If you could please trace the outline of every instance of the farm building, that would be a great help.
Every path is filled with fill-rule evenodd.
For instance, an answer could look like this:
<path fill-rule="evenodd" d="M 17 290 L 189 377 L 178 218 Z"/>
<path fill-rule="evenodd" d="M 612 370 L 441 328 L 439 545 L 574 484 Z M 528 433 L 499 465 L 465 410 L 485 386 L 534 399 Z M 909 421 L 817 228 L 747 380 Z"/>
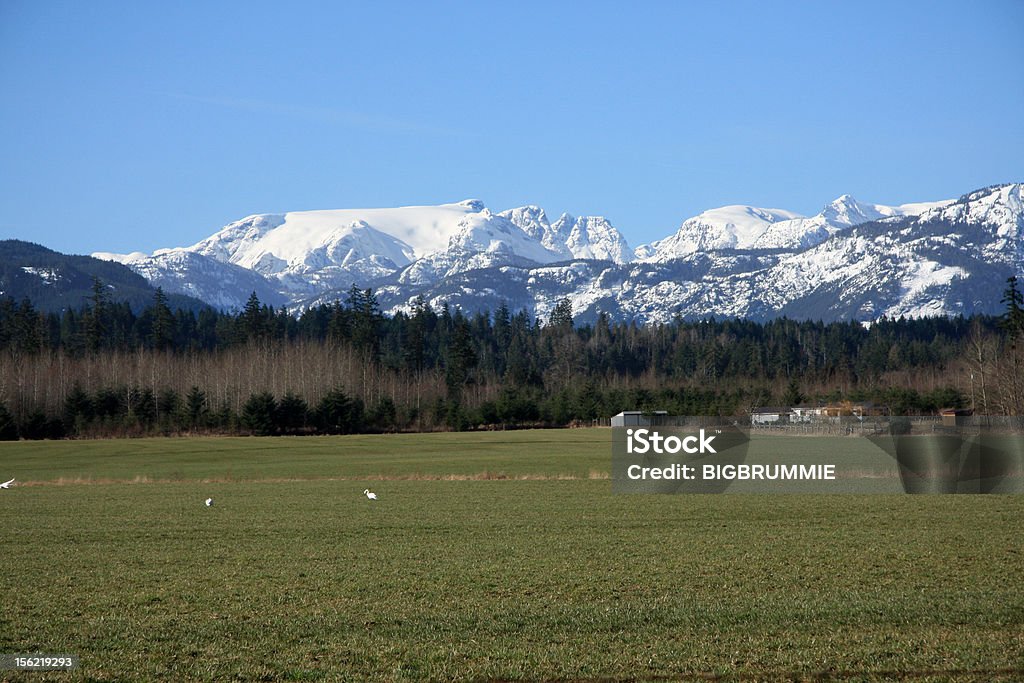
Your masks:
<path fill-rule="evenodd" d="M 651 412 L 635 411 L 623 411 L 611 417 L 611 427 L 653 426 L 659 425 L 664 423 L 668 416 L 667 411 L 655 411 Z"/>
<path fill-rule="evenodd" d="M 751 424 L 756 426 L 761 425 L 782 424 L 787 423 L 792 412 L 789 408 L 781 407 L 765 407 L 754 409 L 751 413 Z"/>

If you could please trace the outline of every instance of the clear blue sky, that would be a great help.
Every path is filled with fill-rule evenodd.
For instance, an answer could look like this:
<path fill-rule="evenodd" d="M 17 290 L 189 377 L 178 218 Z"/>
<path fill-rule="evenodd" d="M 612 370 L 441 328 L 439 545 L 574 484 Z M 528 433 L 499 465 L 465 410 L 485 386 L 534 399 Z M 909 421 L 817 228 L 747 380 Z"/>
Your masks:
<path fill-rule="evenodd" d="M 69 252 L 129 251 L 190 244 L 247 214 L 293 210 L 431 204 L 479 198 L 495 211 L 533 202 L 550 213 L 605 214 L 634 246 L 672 233 L 683 219 L 717 205 L 746 203 L 813 214 L 839 194 L 890 204 L 947 198 L 993 183 L 1024 180 L 1024 1 L 926 2 L 655 2 L 375 3 L 0 1 L 0 238 L 17 237 Z"/>

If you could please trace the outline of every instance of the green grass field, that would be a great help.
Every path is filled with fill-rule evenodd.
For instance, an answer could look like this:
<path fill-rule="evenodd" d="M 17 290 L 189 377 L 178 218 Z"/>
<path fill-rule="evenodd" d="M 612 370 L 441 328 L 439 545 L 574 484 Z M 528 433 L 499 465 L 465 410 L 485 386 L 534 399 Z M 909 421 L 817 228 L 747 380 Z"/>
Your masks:
<path fill-rule="evenodd" d="M 1024 496 L 795 495 L 647 496 L 611 495 L 609 430 L 565 430 L 492 433 L 304 438 L 167 439 L 0 444 L 0 480 L 14 476 L 26 484 L 0 492 L 0 514 L 5 531 L 0 563 L 0 653 L 50 652 L 80 654 L 82 665 L 71 673 L 0 673 L 5 680 L 625 680 L 641 679 L 1024 680 Z M 822 448 L 806 439 L 779 448 Z M 381 496 L 375 503 L 360 495 L 367 485 Z"/>

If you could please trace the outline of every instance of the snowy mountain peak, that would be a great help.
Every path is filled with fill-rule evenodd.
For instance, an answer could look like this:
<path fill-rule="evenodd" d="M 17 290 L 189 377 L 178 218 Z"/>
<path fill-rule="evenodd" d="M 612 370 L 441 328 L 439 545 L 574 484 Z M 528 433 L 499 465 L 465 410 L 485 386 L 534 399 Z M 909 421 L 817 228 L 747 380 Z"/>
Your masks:
<path fill-rule="evenodd" d="M 705 244 L 704 248 L 734 248 L 741 249 L 751 247 L 759 236 L 771 225 L 777 222 L 801 218 L 800 214 L 780 209 L 768 209 L 742 205 L 730 205 L 706 211 L 684 223 L 680 230 L 690 232 Z"/>
<path fill-rule="evenodd" d="M 191 246 L 187 249 L 226 263 L 236 263 L 237 252 L 247 244 L 261 240 L 264 236 L 285 222 L 285 214 L 258 214 L 249 216 L 229 224 L 213 235 Z M 161 251 L 167 250 L 158 250 L 154 255 Z"/>
<path fill-rule="evenodd" d="M 576 218 L 567 212 L 563 212 L 555 222 L 551 224 L 551 232 L 562 244 L 566 243 L 571 232 L 576 223 Z"/>
<path fill-rule="evenodd" d="M 134 262 L 148 258 L 148 254 L 136 251 L 128 254 L 121 254 L 109 252 L 93 252 L 91 256 L 98 259 L 115 262 L 130 266 Z"/>
<path fill-rule="evenodd" d="M 706 211 L 684 222 L 676 234 L 663 240 L 639 247 L 636 251 L 636 259 L 647 262 L 666 262 L 695 253 L 727 249 L 782 250 L 800 250 L 810 248 L 839 233 L 863 223 L 904 216 L 913 216 L 949 205 L 949 201 L 908 204 L 893 206 L 864 203 L 846 193 L 827 204 L 816 216 L 804 217 L 799 214 L 779 209 L 766 209 L 743 205 L 732 205 Z"/>
<path fill-rule="evenodd" d="M 225 263 L 237 265 L 278 281 L 281 290 L 294 293 L 306 293 L 323 286 L 346 286 L 355 281 L 370 280 L 384 276 L 409 263 L 415 258 L 415 250 L 402 240 L 375 228 L 363 218 L 346 211 L 312 211 L 249 217 L 231 224 L 212 236 L 187 249 Z"/>
<path fill-rule="evenodd" d="M 725 249 L 746 249 L 758 247 L 757 242 L 772 224 L 802 218 L 799 214 L 781 209 L 768 209 L 742 205 L 730 205 L 705 211 L 698 215 L 685 221 L 674 235 L 641 248 L 637 253 L 646 254 L 645 260 L 664 262 L 685 256 L 692 253 Z"/>
<path fill-rule="evenodd" d="M 883 213 L 878 206 L 860 203 L 849 194 L 844 194 L 824 207 L 820 215 L 831 225 L 835 227 L 847 227 L 893 215 L 892 211 Z"/>
<path fill-rule="evenodd" d="M 560 260 L 560 254 L 547 249 L 542 242 L 512 221 L 507 213 L 493 214 L 486 208 L 478 212 L 467 214 L 459 220 L 459 229 L 449 240 L 447 248 L 427 255 L 415 261 L 398 275 L 398 280 L 401 284 L 419 286 L 434 284 L 458 274 L 469 271 L 502 266 L 534 266 Z"/>
<path fill-rule="evenodd" d="M 1024 189 L 1024 183 L 1009 183 L 986 187 L 961 196 L 955 203 L 967 204 L 975 202 L 985 205 L 1003 204 L 1020 211 L 1022 193 Z"/>
<path fill-rule="evenodd" d="M 557 255 L 560 260 L 576 259 L 587 259 L 610 260 L 619 264 L 632 261 L 634 257 L 625 238 L 602 216 L 585 216 L 578 218 L 564 212 L 553 224 L 549 222 L 543 209 L 530 205 L 502 212 L 498 215 L 508 219 L 533 238 L 538 239 L 546 249 Z"/>
<path fill-rule="evenodd" d="M 544 237 L 550 230 L 550 225 L 545 210 L 533 204 L 503 211 L 498 215 L 512 222 L 533 238 L 542 241 Z"/>
<path fill-rule="evenodd" d="M 584 216 L 575 220 L 566 241 L 566 245 L 574 258 L 606 260 L 621 264 L 631 261 L 633 256 L 626 240 L 611 224 L 608 220 L 600 216 Z"/>
<path fill-rule="evenodd" d="M 472 212 L 480 212 L 486 210 L 485 204 L 480 199 L 467 199 L 457 203 L 457 205 L 465 208 Z"/>
<path fill-rule="evenodd" d="M 634 260 L 634 255 L 623 235 L 603 216 L 582 216 L 577 218 L 568 213 L 563 213 L 550 228 L 550 242 L 560 244 L 569 257 L 579 259 L 609 260 L 620 264 Z"/>
<path fill-rule="evenodd" d="M 123 255 L 96 252 L 93 257 L 122 263 L 147 279 L 151 285 L 162 287 L 165 292 L 190 295 L 222 310 L 237 310 L 242 308 L 251 292 L 255 292 L 262 302 L 276 306 L 288 303 L 288 297 L 282 295 L 274 285 L 264 277 L 252 270 L 196 252 L 183 249 L 160 249 L 151 256 L 140 252 Z"/>
<path fill-rule="evenodd" d="M 493 214 L 486 208 L 479 212 L 463 217 L 460 222 L 461 230 L 450 239 L 448 250 L 471 254 L 482 253 L 501 253 L 517 255 L 539 263 L 549 262 L 554 259 L 554 255 L 544 248 L 542 244 L 505 217 Z"/>
<path fill-rule="evenodd" d="M 920 222 L 939 221 L 946 221 L 954 223 L 972 223 L 985 226 L 1001 239 L 1020 240 L 1024 237 L 1024 184 L 1013 183 L 992 186 L 966 194 L 954 201 L 940 204 L 921 213 L 919 217 Z M 1018 242 L 1016 247 L 1024 256 L 1024 242 Z"/>

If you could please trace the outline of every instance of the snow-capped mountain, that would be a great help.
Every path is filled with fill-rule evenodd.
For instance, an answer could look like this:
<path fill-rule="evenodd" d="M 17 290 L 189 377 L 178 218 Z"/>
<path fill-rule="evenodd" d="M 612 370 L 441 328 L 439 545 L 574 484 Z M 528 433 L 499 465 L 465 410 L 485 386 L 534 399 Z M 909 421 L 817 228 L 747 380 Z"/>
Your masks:
<path fill-rule="evenodd" d="M 528 205 L 494 214 L 477 200 L 427 207 L 257 214 L 231 224 L 193 246 L 147 254 L 96 255 L 123 262 L 166 290 L 192 294 L 222 308 L 238 308 L 254 290 L 262 301 L 297 307 L 341 297 L 352 284 L 375 289 L 383 309 L 395 313 L 421 294 L 436 306 L 444 302 L 470 310 L 494 308 L 503 302 L 543 317 L 562 297 L 568 297 L 578 315 L 588 320 L 603 312 L 620 319 L 659 323 L 673 317 L 738 316 L 762 319 L 778 316 L 868 320 L 884 316 L 994 312 L 1006 277 L 1020 271 L 1024 259 L 1024 204 L 1021 184 L 987 187 L 954 200 L 888 206 L 861 202 L 844 194 L 809 218 L 783 209 L 731 206 L 709 210 L 685 221 L 673 235 L 631 251 L 624 237 L 603 217 L 563 215 L 551 224 L 542 208 Z"/>
<path fill-rule="evenodd" d="M 756 242 L 773 224 L 800 218 L 799 214 L 779 209 L 767 209 L 738 205 L 732 205 L 706 211 L 697 216 L 684 221 L 675 234 L 650 245 L 647 261 L 663 262 L 683 257 L 698 252 L 726 249 L 745 249 L 754 248 Z"/>
<path fill-rule="evenodd" d="M 508 219 L 533 238 L 539 240 L 544 247 L 564 260 L 577 259 L 609 260 L 621 264 L 633 260 L 633 254 L 625 238 L 602 216 L 582 216 L 578 218 L 564 212 L 553 224 L 549 223 L 545 211 L 533 205 L 501 212 L 499 215 Z"/>
<path fill-rule="evenodd" d="M 567 244 L 568 234 L 561 235 L 552 229 L 544 209 L 532 205 L 501 211 L 498 215 L 510 221 L 521 229 L 532 238 L 539 241 L 548 250 L 566 260 L 573 258 L 573 254 L 569 249 Z"/>
<path fill-rule="evenodd" d="M 274 285 L 259 273 L 253 270 L 212 258 L 203 254 L 180 249 L 159 250 L 152 256 L 137 252 L 126 255 L 103 253 L 92 254 L 96 258 L 120 262 L 147 279 L 152 287 L 160 287 L 166 292 L 191 296 L 221 310 L 234 310 L 243 308 L 250 295 L 255 292 L 261 302 L 275 306 L 285 305 L 289 301 Z"/>
<path fill-rule="evenodd" d="M 909 204 L 894 207 L 860 202 L 849 195 L 844 195 L 827 204 L 816 216 L 806 217 L 781 209 L 767 209 L 741 205 L 728 206 L 710 210 L 685 221 L 673 236 L 638 249 L 637 256 L 643 261 L 664 262 L 683 257 L 693 253 L 725 249 L 776 249 L 797 250 L 811 247 L 846 229 L 866 222 L 901 216 L 916 215 L 931 209 L 947 205 L 952 201 Z"/>
<path fill-rule="evenodd" d="M 576 258 L 596 258 L 625 262 L 632 255 L 622 235 L 603 218 L 564 216 L 552 227 L 541 208 L 529 206 L 494 214 L 477 199 L 452 204 L 378 209 L 327 210 L 252 215 L 232 223 L 190 247 L 157 250 L 153 255 L 97 253 L 97 257 L 122 262 L 170 291 L 207 292 L 207 300 L 218 307 L 231 307 L 254 291 L 265 301 L 299 302 L 327 298 L 354 285 L 372 286 L 392 276 L 408 286 L 427 286 L 459 272 L 502 265 L 529 266 Z M 227 266 L 220 271 L 202 258 Z M 251 276 L 247 281 L 234 267 Z"/>
<path fill-rule="evenodd" d="M 504 265 L 536 265 L 561 260 L 562 255 L 546 248 L 541 241 L 526 232 L 506 217 L 493 214 L 486 207 L 477 212 L 460 218 L 458 231 L 450 237 L 447 248 L 428 254 L 400 272 L 399 281 L 408 285 L 427 285 L 460 272 Z"/>
<path fill-rule="evenodd" d="M 302 212 L 292 214 L 251 216 L 228 226 L 221 231 L 185 250 L 249 269 L 268 277 L 284 278 L 290 275 L 308 276 L 321 274 L 327 269 L 344 269 L 362 277 L 373 277 L 381 271 L 390 272 L 411 262 L 415 256 L 412 247 L 398 239 L 373 227 L 361 219 L 348 221 L 332 212 Z"/>
<path fill-rule="evenodd" d="M 897 207 L 863 204 L 845 196 L 827 205 L 817 218 L 769 220 L 776 212 L 749 212 L 732 208 L 713 215 L 737 226 L 736 215 L 751 217 L 730 244 L 754 244 L 746 248 L 712 248 L 662 260 L 643 259 L 621 265 L 604 262 L 555 263 L 533 268 L 506 268 L 467 272 L 420 293 L 435 306 L 445 301 L 468 310 L 494 308 L 503 301 L 513 308 L 524 307 L 543 318 L 560 298 L 568 297 L 581 320 L 593 320 L 600 311 L 618 319 L 665 323 L 675 317 L 736 316 L 762 320 L 784 315 L 795 318 L 873 320 L 883 316 L 951 315 L 1001 311 L 1000 296 L 1007 276 L 1021 272 L 1024 261 L 1023 185 L 1005 185 L 971 193 L 957 200 L 902 205 Z M 787 241 L 784 247 L 758 247 L 772 231 L 786 226 L 801 238 Z M 386 285 L 380 292 L 382 304 L 398 308 L 407 304 L 406 291 Z M 806 226 L 823 228 L 827 235 L 815 235 Z"/>
<path fill-rule="evenodd" d="M 959 225 L 972 225 L 982 227 L 991 241 L 983 247 L 983 257 L 996 261 L 1004 259 L 1010 254 L 1014 255 L 1019 266 L 1024 254 L 1024 183 L 990 187 L 967 194 L 955 202 L 943 203 L 930 207 L 920 215 L 920 221 L 925 224 L 946 222 Z"/>
<path fill-rule="evenodd" d="M 233 223 L 185 250 L 200 254 L 254 271 L 274 282 L 277 288 L 290 299 L 314 296 L 323 291 L 348 287 L 354 283 L 371 282 L 394 273 L 421 257 L 443 250 L 464 227 L 463 219 L 484 210 L 480 202 L 467 202 L 431 207 L 407 207 L 387 209 L 310 211 L 254 215 Z"/>
<path fill-rule="evenodd" d="M 625 239 L 603 216 L 585 216 L 576 218 L 564 213 L 552 228 L 558 234 L 568 233 L 565 243 L 575 259 L 589 259 L 606 260 L 621 264 L 631 261 L 634 255 Z"/>

